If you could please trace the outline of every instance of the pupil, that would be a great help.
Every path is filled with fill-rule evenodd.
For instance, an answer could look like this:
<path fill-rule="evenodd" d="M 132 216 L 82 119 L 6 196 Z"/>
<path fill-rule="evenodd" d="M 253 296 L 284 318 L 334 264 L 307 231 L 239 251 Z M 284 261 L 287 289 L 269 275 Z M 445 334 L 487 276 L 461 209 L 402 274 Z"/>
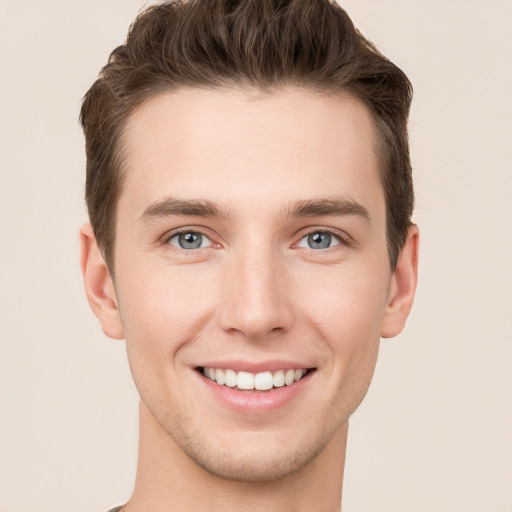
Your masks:
<path fill-rule="evenodd" d="M 197 233 L 184 233 L 179 236 L 179 243 L 182 248 L 186 249 L 190 249 L 199 248 L 202 242 L 202 235 Z"/>
<path fill-rule="evenodd" d="M 331 235 L 328 233 L 316 233 L 309 235 L 308 240 L 310 247 L 315 249 L 319 249 L 328 248 L 331 242 Z"/>

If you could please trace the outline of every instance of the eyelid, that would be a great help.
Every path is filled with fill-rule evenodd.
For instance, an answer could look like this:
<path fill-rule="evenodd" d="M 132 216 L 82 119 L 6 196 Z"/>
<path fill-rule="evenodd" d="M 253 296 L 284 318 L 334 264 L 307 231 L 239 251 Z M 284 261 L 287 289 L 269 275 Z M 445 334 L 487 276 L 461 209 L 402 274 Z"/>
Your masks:
<path fill-rule="evenodd" d="M 296 238 L 295 236 L 296 241 L 292 245 L 292 247 L 296 247 L 300 240 L 309 235 L 315 233 L 327 233 L 335 237 L 340 241 L 337 245 L 346 246 L 353 246 L 354 241 L 350 235 L 343 231 L 325 226 L 311 226 L 300 232 Z M 160 243 L 163 245 L 172 245 L 168 242 L 174 237 L 184 233 L 196 233 L 200 234 L 208 239 L 213 247 L 221 247 L 220 243 L 214 241 L 208 232 L 209 230 L 196 226 L 185 226 L 166 232 L 160 239 Z"/>
<path fill-rule="evenodd" d="M 209 240 L 210 244 L 209 247 L 204 247 L 200 249 L 204 249 L 214 247 L 220 247 L 219 243 L 213 241 L 211 235 L 206 232 L 208 231 L 199 227 L 195 227 L 185 226 L 166 232 L 160 239 L 160 243 L 163 245 L 168 245 L 176 249 L 180 250 L 179 247 L 174 246 L 169 243 L 171 239 L 184 233 L 195 233 L 200 234 Z M 194 251 L 200 250 L 199 248 Z M 186 249 L 180 249 L 186 251 Z"/>
<path fill-rule="evenodd" d="M 331 247 L 323 250 L 334 249 L 332 248 L 339 246 L 352 246 L 354 242 L 351 236 L 346 233 L 346 232 L 331 228 L 323 226 L 313 226 L 301 232 L 295 243 L 294 241 L 293 247 L 298 247 L 298 243 L 305 237 L 314 233 L 326 233 L 337 238 L 340 243 L 335 246 Z M 318 252 L 318 249 L 310 249 Z"/>

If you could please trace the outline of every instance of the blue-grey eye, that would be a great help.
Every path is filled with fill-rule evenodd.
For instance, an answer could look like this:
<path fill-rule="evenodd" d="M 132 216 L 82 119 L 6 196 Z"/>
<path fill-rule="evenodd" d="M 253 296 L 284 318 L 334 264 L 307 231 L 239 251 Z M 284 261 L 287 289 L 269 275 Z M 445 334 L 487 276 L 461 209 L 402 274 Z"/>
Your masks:
<path fill-rule="evenodd" d="M 301 247 L 306 247 L 312 249 L 326 249 L 340 244 L 340 240 L 336 235 L 332 235 L 331 233 L 322 231 L 318 231 L 309 234 L 305 236 L 299 241 L 298 246 Z"/>
<path fill-rule="evenodd" d="M 181 249 L 190 250 L 202 248 L 210 246 L 210 240 L 204 235 L 200 233 L 191 231 L 189 232 L 185 232 L 179 233 L 171 237 L 169 240 L 170 245 L 181 248 Z"/>

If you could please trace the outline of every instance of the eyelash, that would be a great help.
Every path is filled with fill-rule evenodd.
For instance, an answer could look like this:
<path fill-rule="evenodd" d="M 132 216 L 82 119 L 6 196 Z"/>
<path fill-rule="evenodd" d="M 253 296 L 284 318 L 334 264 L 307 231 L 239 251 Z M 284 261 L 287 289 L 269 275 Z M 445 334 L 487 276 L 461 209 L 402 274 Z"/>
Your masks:
<path fill-rule="evenodd" d="M 328 228 L 324 227 L 316 227 L 318 228 L 313 228 L 305 233 L 300 237 L 299 241 L 294 244 L 295 245 L 300 242 L 304 238 L 316 233 L 324 234 L 328 234 L 332 236 L 338 240 L 340 245 L 347 246 L 351 246 L 351 241 L 350 237 L 346 234 L 342 232 Z"/>
<path fill-rule="evenodd" d="M 304 233 L 302 233 L 299 239 L 293 243 L 292 247 L 296 247 L 301 240 L 310 235 L 317 233 L 328 234 L 336 238 L 340 243 L 336 245 L 352 247 L 352 240 L 350 236 L 345 233 L 325 227 L 314 227 Z M 181 234 L 188 233 L 200 234 L 210 240 L 211 244 L 214 245 L 221 246 L 211 240 L 210 236 L 205 232 L 196 228 L 181 228 L 163 236 L 161 240 L 162 245 L 171 245 L 170 241 Z M 317 252 L 320 250 L 310 248 L 311 251 Z M 193 250 L 182 249 L 184 251 L 189 252 Z M 323 250 L 331 249 L 332 247 Z"/>
<path fill-rule="evenodd" d="M 217 245 L 221 244 L 216 244 L 212 241 L 210 236 L 203 231 L 199 229 L 195 228 L 181 228 L 169 233 L 168 233 L 163 237 L 161 241 L 162 245 L 171 245 L 170 240 L 182 234 L 190 233 L 199 234 L 207 238 L 212 244 Z M 186 249 L 182 249 L 183 251 L 187 251 Z"/>

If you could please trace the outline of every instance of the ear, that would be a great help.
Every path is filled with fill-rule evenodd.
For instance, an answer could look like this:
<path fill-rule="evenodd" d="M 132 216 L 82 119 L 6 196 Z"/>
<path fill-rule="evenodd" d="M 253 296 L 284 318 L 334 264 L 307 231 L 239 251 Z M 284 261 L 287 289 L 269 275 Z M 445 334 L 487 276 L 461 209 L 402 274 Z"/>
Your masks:
<path fill-rule="evenodd" d="M 116 339 L 123 339 L 124 335 L 119 310 L 115 289 L 106 264 L 97 244 L 93 229 L 90 223 L 86 223 L 80 230 L 81 258 L 81 266 L 87 298 L 92 310 L 100 322 L 104 333 L 111 338 Z"/>
<path fill-rule="evenodd" d="M 419 231 L 417 225 L 413 225 L 409 228 L 406 240 L 399 256 L 397 265 L 391 279 L 389 295 L 381 326 L 381 337 L 388 338 L 398 335 L 403 329 L 412 306 L 416 288 L 418 269 Z"/>

